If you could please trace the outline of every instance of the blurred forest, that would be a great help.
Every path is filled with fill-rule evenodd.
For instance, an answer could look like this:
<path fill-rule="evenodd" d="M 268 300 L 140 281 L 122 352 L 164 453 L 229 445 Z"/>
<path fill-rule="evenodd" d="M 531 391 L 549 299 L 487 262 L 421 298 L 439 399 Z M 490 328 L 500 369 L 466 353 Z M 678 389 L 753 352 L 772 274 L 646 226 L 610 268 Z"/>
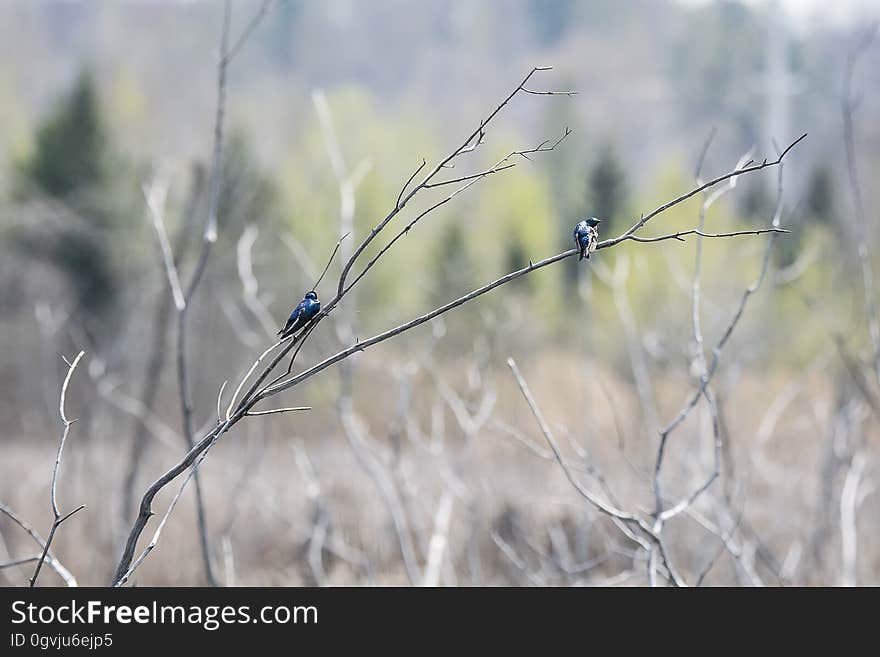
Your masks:
<path fill-rule="evenodd" d="M 695 278 L 696 237 L 648 243 L 629 241 L 538 270 L 342 363 L 279 395 L 277 406 L 310 406 L 312 410 L 250 418 L 226 434 L 199 469 L 203 524 L 197 520 L 195 487 L 187 488 L 154 550 L 129 582 L 146 585 L 322 585 L 326 584 L 601 585 L 662 583 L 722 585 L 880 584 L 880 351 L 872 337 L 880 198 L 880 40 L 872 40 L 880 7 L 856 3 L 845 19 L 790 13 L 779 3 L 571 0 L 427 1 L 286 0 L 272 3 L 228 67 L 225 127 L 216 212 L 219 233 L 187 317 L 187 356 L 195 433 L 217 421 L 221 385 L 228 396 L 314 282 L 346 228 L 346 184 L 350 184 L 351 235 L 339 250 L 343 261 L 386 214 L 422 157 L 435 164 L 477 126 L 534 66 L 552 65 L 529 88 L 578 91 L 576 96 L 519 95 L 494 122 L 471 159 L 444 174 L 452 178 L 481 170 L 510 152 L 573 132 L 551 152 L 532 154 L 445 203 L 395 245 L 303 348 L 303 366 L 413 318 L 517 269 L 572 248 L 571 227 L 583 216 L 601 217 L 601 238 L 619 236 L 644 214 L 748 159 L 760 163 L 808 132 L 779 166 L 744 175 L 701 217 L 702 193 L 669 209 L 638 233 L 645 237 L 704 226 L 711 233 L 764 229 L 776 218 L 791 233 L 700 240 L 699 277 Z M 177 368 L 178 316 L 147 201 L 160 201 L 172 256 L 185 284 L 196 270 L 210 204 L 219 40 L 223 2 L 58 2 L 0 3 L 0 373 L 0 501 L 44 538 L 52 522 L 50 478 L 61 431 L 57 403 L 69 360 L 85 351 L 66 396 L 71 427 L 57 486 L 62 507 L 87 506 L 60 526 L 50 552 L 82 584 L 108 584 L 145 488 L 187 451 Z M 668 508 L 709 480 L 708 487 L 664 527 L 663 561 L 578 493 L 566 476 L 572 470 L 584 487 L 652 523 L 659 435 L 701 385 L 701 366 L 718 357 L 710 391 L 667 440 L 662 480 Z M 7 515 L 0 515 L 0 584 L 26 585 L 41 547 Z M 556 457 L 506 361 L 513 357 L 563 455 Z M 232 2 L 231 33 L 240 35 L 264 3 Z M 395 219 L 395 232 L 444 194 L 441 188 Z M 159 494 L 143 548 L 177 488 Z M 329 301 L 339 275 L 339 255 L 318 292 Z M 759 279 L 728 342 L 725 336 L 745 292 Z M 39 585 L 64 584 L 57 570 L 44 569 Z"/>

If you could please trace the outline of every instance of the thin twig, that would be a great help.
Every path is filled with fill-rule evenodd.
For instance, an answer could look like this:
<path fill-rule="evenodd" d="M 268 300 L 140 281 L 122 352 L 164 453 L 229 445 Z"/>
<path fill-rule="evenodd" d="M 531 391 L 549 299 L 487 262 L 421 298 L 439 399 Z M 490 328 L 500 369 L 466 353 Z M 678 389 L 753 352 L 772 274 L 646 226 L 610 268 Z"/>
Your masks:
<path fill-rule="evenodd" d="M 236 57 L 251 35 L 259 25 L 267 14 L 269 9 L 275 0 L 263 0 L 261 7 L 254 15 L 233 44 L 223 55 L 223 61 L 226 66 Z"/>
<path fill-rule="evenodd" d="M 56 492 L 57 482 L 64 447 L 70 431 L 70 427 L 76 420 L 67 419 L 65 409 L 66 395 L 73 373 L 84 354 L 81 350 L 69 366 L 67 374 L 62 385 L 59 404 L 59 412 L 63 426 L 63 430 L 52 472 L 50 488 L 50 498 L 53 515 L 53 522 L 32 576 L 29 583 L 29 587 L 34 587 L 44 562 L 47 556 L 56 531 L 61 524 L 75 514 L 85 508 L 84 504 L 63 515 L 59 509 Z"/>
<path fill-rule="evenodd" d="M 63 565 L 51 551 L 46 548 L 46 541 L 42 539 L 38 533 L 26 522 L 22 519 L 10 508 L 4 504 L 0 502 L 0 513 L 6 516 L 16 524 L 31 537 L 31 539 L 43 550 L 37 559 L 43 558 L 46 564 L 56 572 L 62 579 L 68 587 L 76 587 L 78 584 L 76 579 L 68 569 L 63 566 Z"/>
<path fill-rule="evenodd" d="M 41 555 L 37 554 L 26 557 L 18 558 L 0 562 L 0 570 L 25 564 L 34 562 L 39 560 Z"/>
<path fill-rule="evenodd" d="M 169 284 L 177 311 L 184 309 L 185 301 L 177 268 L 164 224 L 164 208 L 167 197 L 168 185 L 166 181 L 155 180 L 148 186 L 143 186 L 143 192 L 160 248 Z"/>
<path fill-rule="evenodd" d="M 253 246 L 259 235 L 259 229 L 253 224 L 249 224 L 242 233 L 236 248 L 237 258 L 237 268 L 242 287 L 243 298 L 246 305 L 253 315 L 260 323 L 267 336 L 271 338 L 275 336 L 275 328 L 273 318 L 266 305 L 259 297 L 259 283 L 253 271 L 253 260 L 252 256 Z"/>
<path fill-rule="evenodd" d="M 804 137 L 801 137 L 780 153 L 775 163 L 778 167 L 777 174 L 777 194 L 776 205 L 770 227 L 772 234 L 765 248 L 759 273 L 754 282 L 744 291 L 739 304 L 730 321 L 713 349 L 711 362 L 702 369 L 699 386 L 689 398 L 676 417 L 665 427 L 660 430 L 660 438 L 654 470 L 655 516 L 655 530 L 662 531 L 663 522 L 672 516 L 668 513 L 664 514 L 660 477 L 669 435 L 688 417 L 706 391 L 717 370 L 722 352 L 738 323 L 750 298 L 760 287 L 768 271 L 776 231 L 779 227 L 782 215 L 783 179 L 783 166 L 782 161 L 786 153 Z M 688 507 L 691 502 L 685 501 L 674 506 L 676 514 Z"/>
<path fill-rule="evenodd" d="M 787 154 L 799 143 L 808 136 L 806 132 L 785 148 L 775 160 L 770 161 L 765 159 L 761 164 L 751 165 L 737 168 L 700 185 L 689 191 L 663 204 L 646 215 L 644 215 L 627 230 L 619 236 L 599 243 L 596 249 L 607 248 L 613 246 L 629 238 L 634 233 L 655 217 L 676 205 L 720 183 L 742 175 L 758 171 L 766 168 L 780 165 Z"/>
<path fill-rule="evenodd" d="M 227 431 L 245 417 L 257 403 L 264 399 L 289 389 L 356 353 L 408 331 L 520 277 L 575 255 L 578 251 L 573 248 L 507 274 L 490 283 L 409 321 L 365 340 L 359 341 L 293 375 L 284 375 L 264 385 L 280 362 L 292 351 L 302 349 L 304 339 L 287 341 L 258 375 L 240 401 L 230 405 L 225 421 L 214 426 L 183 458 L 149 486 L 142 499 L 139 513 L 131 529 L 117 569 L 116 582 L 129 571 L 138 540 L 152 514 L 151 505 L 157 493 L 196 463 L 201 463 L 209 450 Z M 346 283 L 347 276 L 358 257 L 416 193 L 457 156 L 476 147 L 481 141 L 486 126 L 522 88 L 533 74 L 544 68 L 535 68 L 525 79 L 474 131 L 461 146 L 444 158 L 416 185 L 403 195 L 399 203 L 364 239 L 343 267 L 337 287 L 337 294 L 305 329 L 306 334 L 339 303 L 346 290 L 352 289 Z M 608 248 L 626 239 L 649 219 L 702 191 L 722 181 L 778 164 L 786 154 L 797 142 L 793 142 L 776 161 L 737 170 L 716 179 L 659 207 L 649 215 L 642 217 L 637 225 L 619 237 L 600 243 L 599 248 Z M 643 519 L 624 513 L 622 517 L 628 518 L 654 543 L 673 583 L 680 584 L 681 580 L 668 565 L 668 554 L 661 538 L 653 534 L 651 528 Z M 650 544 L 633 533 L 633 540 L 644 546 Z M 261 356 L 260 360 L 280 345 L 276 343 Z M 257 370 L 258 362 L 249 370 L 246 379 Z M 612 521 L 623 522 L 620 517 L 614 516 Z M 241 381 L 238 390 L 245 386 Z"/>
<path fill-rule="evenodd" d="M 535 73 L 549 70 L 553 67 L 534 67 L 525 77 L 522 81 L 489 115 L 486 119 L 482 120 L 477 128 L 471 132 L 461 145 L 439 161 L 419 184 L 397 201 L 394 207 L 380 223 L 367 235 L 345 264 L 341 273 L 337 287 L 337 297 L 341 298 L 346 285 L 347 276 L 359 257 L 385 227 L 427 183 L 430 183 L 435 176 L 458 156 L 471 151 L 481 142 L 485 129 L 492 121 L 525 86 Z"/>
<path fill-rule="evenodd" d="M 316 290 L 321 281 L 326 274 L 336 254 L 339 250 L 343 241 L 349 236 L 349 233 L 345 233 L 338 240 L 322 272 L 311 289 Z"/>
<path fill-rule="evenodd" d="M 249 416 L 253 416 L 266 415 L 290 412 L 299 411 L 308 411 L 313 408 L 309 406 L 304 406 L 302 407 L 290 407 L 273 409 L 269 410 L 259 411 L 248 411 L 245 415 Z"/>
<path fill-rule="evenodd" d="M 692 229 L 655 237 L 646 238 L 635 236 L 631 236 L 626 239 L 644 243 L 657 242 L 672 239 L 682 241 L 684 236 L 691 235 L 696 235 L 703 238 L 723 238 L 747 235 L 759 235 L 769 233 L 790 233 L 791 231 L 785 229 L 775 228 L 768 228 L 766 229 L 745 230 L 720 233 L 706 233 L 698 229 Z"/>
<path fill-rule="evenodd" d="M 513 358 L 508 358 L 507 362 L 523 395 L 553 453 L 556 460 L 562 469 L 566 477 L 579 494 L 598 510 L 603 513 L 628 522 L 638 522 L 637 518 L 631 514 L 616 508 L 602 500 L 582 485 L 574 475 L 560 451 L 550 428 L 537 405 L 526 382 L 522 376 Z"/>

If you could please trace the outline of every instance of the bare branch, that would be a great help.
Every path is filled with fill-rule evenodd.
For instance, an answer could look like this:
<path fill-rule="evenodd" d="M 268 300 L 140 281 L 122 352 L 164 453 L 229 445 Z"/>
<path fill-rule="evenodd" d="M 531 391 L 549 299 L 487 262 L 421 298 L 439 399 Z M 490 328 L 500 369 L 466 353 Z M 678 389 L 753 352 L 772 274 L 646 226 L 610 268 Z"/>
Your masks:
<path fill-rule="evenodd" d="M 242 379 L 233 394 L 226 412 L 226 420 L 230 421 L 237 398 L 243 387 L 247 381 L 266 356 L 279 346 L 282 342 L 278 341 L 265 350 L 255 361 L 251 367 Z"/>
<path fill-rule="evenodd" d="M 721 233 L 706 233 L 698 229 L 691 229 L 656 237 L 647 238 L 635 236 L 631 236 L 626 239 L 644 243 L 656 242 L 673 239 L 680 241 L 685 241 L 681 238 L 688 235 L 695 235 L 705 238 L 726 238 L 747 235 L 758 235 L 770 233 L 789 233 L 792 231 L 785 229 L 770 227 L 772 228 L 736 231 Z"/>
<path fill-rule="evenodd" d="M 434 587 L 438 585 L 440 580 L 440 571 L 447 548 L 450 525 L 455 498 L 451 491 L 446 490 L 440 500 L 434 519 L 434 529 L 429 544 L 427 561 L 424 571 L 422 586 L 429 587 Z"/>
<path fill-rule="evenodd" d="M 528 89 L 523 87 L 522 90 L 525 93 L 533 95 L 539 95 L 556 96 L 554 95 L 571 96 L 578 95 L 579 92 L 575 91 L 536 91 Z"/>
<path fill-rule="evenodd" d="M 47 542 L 43 540 L 31 526 L 17 515 L 13 510 L 4 504 L 0 502 L 0 513 L 4 514 L 30 536 L 33 541 L 43 550 L 36 560 L 41 559 L 60 576 L 68 587 L 75 587 L 78 585 L 76 579 L 68 569 L 64 567 L 54 554 L 47 547 Z"/>
<path fill-rule="evenodd" d="M 697 241 L 692 289 L 692 321 L 697 363 L 702 381 L 709 377 L 703 346 L 703 339 L 700 316 L 701 312 L 701 303 L 702 238 L 711 236 L 702 232 L 708 210 L 722 195 L 734 189 L 738 178 L 734 177 L 728 180 L 726 185 L 718 188 L 712 193 L 705 193 L 705 198 L 700 207 L 698 219 L 698 229 L 694 232 L 701 237 Z M 720 473 L 721 449 L 721 434 L 716 403 L 707 383 L 703 390 L 703 396 L 707 402 L 710 413 L 714 443 L 714 467 L 708 478 L 690 495 L 669 509 L 659 514 L 656 529 L 660 531 L 664 522 L 674 517 L 689 507 L 712 485 Z M 697 184 L 701 182 L 701 167 L 714 133 L 713 129 L 700 156 L 696 171 Z M 740 169 L 751 159 L 751 152 L 747 152 L 740 159 L 735 168 Z M 782 230 L 774 227 L 760 231 L 744 231 L 739 234 L 759 234 L 763 232 L 777 232 Z M 656 509 L 662 508 L 662 500 L 657 499 Z M 666 446 L 662 439 L 657 453 Z M 734 235 L 737 233 L 728 233 L 724 236 Z M 655 493 L 660 490 L 655 487 Z"/>
<path fill-rule="evenodd" d="M 745 291 L 731 320 L 713 349 L 711 362 L 707 365 L 702 360 L 699 386 L 673 421 L 660 430 L 660 437 L 654 469 L 655 517 L 654 531 L 661 533 L 664 521 L 685 509 L 717 478 L 717 472 L 713 472 L 705 486 L 701 486 L 694 494 L 676 505 L 668 513 L 664 513 L 660 477 L 669 435 L 685 420 L 698 403 L 700 398 L 705 396 L 714 415 L 713 422 L 717 422 L 717 415 L 711 395 L 706 394 L 710 383 L 718 367 L 722 350 L 730 338 L 740 319 L 750 298 L 760 287 L 768 270 L 773 241 L 782 217 L 783 181 L 783 157 L 803 136 L 780 153 L 777 159 L 777 193 L 776 206 L 769 230 L 773 233 L 765 248 L 760 271 L 756 279 Z M 716 456 L 719 445 L 719 435 L 716 428 L 715 436 Z M 698 322 L 695 326 L 696 335 L 700 337 Z M 697 306 L 694 312 L 697 318 L 699 310 Z M 695 304 L 700 300 L 698 294 L 695 298 Z M 698 266 L 695 275 L 700 275 Z M 695 283 L 695 290 L 699 289 Z"/>
<path fill-rule="evenodd" d="M 189 289 L 194 290 L 198 283 L 210 252 L 210 245 L 217 240 L 217 215 L 222 177 L 222 162 L 226 103 L 228 58 L 229 51 L 228 47 L 231 7 L 231 0 L 225 1 L 220 43 L 220 58 L 217 70 L 217 90 L 213 142 L 213 147 L 208 202 L 208 216 L 203 237 L 204 244 L 200 258 Z"/>
<path fill-rule="evenodd" d="M 165 203 L 167 198 L 168 185 L 166 181 L 155 180 L 148 186 L 144 186 L 143 192 L 152 222 L 159 244 L 169 284 L 177 310 L 181 311 L 185 305 L 185 301 L 177 269 L 163 220 Z"/>
<path fill-rule="evenodd" d="M 144 550 L 127 571 L 120 576 L 114 584 L 114 586 L 119 587 L 124 586 L 134 572 L 156 546 L 166 523 L 182 494 L 186 486 L 196 473 L 197 468 L 204 456 L 204 454 L 190 470 L 177 493 L 175 495 L 160 522 L 150 542 Z"/>
<path fill-rule="evenodd" d="M 391 516 L 408 579 L 414 585 L 420 582 L 422 578 L 416 556 L 406 511 L 404 507 L 398 485 L 386 471 L 378 456 L 368 447 L 362 424 L 351 408 L 341 408 L 340 419 L 343 430 L 355 456 L 376 485 Z"/>
<path fill-rule="evenodd" d="M 40 554 L 30 556 L 13 559 L 1 562 L 0 563 L 0 570 L 25 564 L 40 560 Z"/>
<path fill-rule="evenodd" d="M 224 380 L 223 384 L 222 384 L 218 393 L 216 409 L 217 413 L 217 418 L 218 422 L 222 422 L 221 411 L 221 405 L 223 393 L 229 380 Z"/>
<path fill-rule="evenodd" d="M 459 298 L 407 322 L 363 341 L 359 341 L 352 345 L 308 368 L 299 374 L 261 390 L 257 397 L 264 398 L 292 387 L 336 363 L 354 354 L 419 326 L 447 312 L 520 277 L 576 254 L 577 249 L 571 249 L 510 273 Z"/>
<path fill-rule="evenodd" d="M 437 174 L 459 156 L 474 149 L 481 142 L 486 128 L 492 121 L 517 94 L 521 91 L 536 72 L 550 70 L 550 67 L 534 67 L 525 77 L 522 81 L 478 126 L 464 141 L 461 145 L 443 158 L 429 172 L 422 181 L 409 192 L 402 196 L 386 216 L 364 239 L 345 264 L 341 273 L 337 287 L 337 297 L 328 306 L 328 310 L 333 307 L 344 294 L 347 276 L 359 257 L 385 227 L 427 183 L 430 183 Z"/>
<path fill-rule="evenodd" d="M 853 457 L 846 476 L 840 500 L 841 553 L 842 557 L 841 582 L 842 586 L 852 587 L 857 585 L 857 559 L 858 543 L 857 514 L 859 503 L 859 490 L 862 476 L 867 464 L 867 460 L 862 452 L 857 452 Z"/>
<path fill-rule="evenodd" d="M 268 410 L 260 411 L 249 411 L 244 415 L 251 416 L 266 415 L 298 411 L 308 411 L 313 408 L 309 406 L 304 406 L 302 407 L 294 407 L 280 408 Z"/>
<path fill-rule="evenodd" d="M 510 368 L 523 395 L 552 451 L 557 462 L 563 470 L 566 477 L 580 495 L 601 512 L 627 522 L 638 522 L 638 518 L 627 512 L 617 509 L 600 499 L 581 484 L 571 471 L 561 453 L 553 436 L 552 431 L 538 408 L 529 388 L 512 358 L 508 358 L 507 363 Z"/>
<path fill-rule="evenodd" d="M 327 262 L 323 271 L 314 284 L 311 289 L 315 290 L 327 272 L 336 254 L 340 248 L 343 241 L 348 237 L 349 233 L 345 233 L 340 237 L 335 246 Z"/>
<path fill-rule="evenodd" d="M 244 301 L 248 308 L 260 323 L 263 329 L 270 338 L 274 337 L 275 331 L 274 321 L 266 305 L 259 297 L 259 283 L 253 271 L 252 248 L 259 235 L 259 229 L 253 224 L 249 224 L 242 233 L 237 245 L 237 268 L 242 287 Z"/>
<path fill-rule="evenodd" d="M 485 176 L 503 170 L 510 167 L 498 167 L 503 163 L 518 155 L 525 156 L 529 153 L 547 152 L 555 149 L 571 132 L 567 127 L 564 134 L 550 146 L 546 147 L 547 141 L 532 149 L 513 152 L 501 160 L 493 167 L 483 172 L 462 178 L 468 182 L 455 190 L 441 200 L 433 204 L 419 214 L 401 230 L 368 262 L 364 268 L 343 291 L 343 295 L 350 291 L 370 270 L 398 240 L 407 235 L 412 228 L 424 217 L 440 207 L 451 201 L 459 194 L 465 191 Z M 457 181 L 444 181 L 436 185 L 443 185 Z M 333 301 L 327 311 L 332 309 Z"/>
<path fill-rule="evenodd" d="M 477 178 L 481 178 L 516 166 L 516 162 L 502 166 L 496 165 L 489 169 L 473 174 L 453 179 L 441 181 L 434 183 L 426 184 L 424 188 L 432 188 L 450 184 L 459 183 Z"/>
<path fill-rule="evenodd" d="M 59 407 L 59 412 L 63 426 L 63 430 L 52 472 L 50 488 L 50 498 L 53 515 L 53 522 L 32 576 L 29 583 L 29 587 L 34 587 L 43 564 L 46 559 L 55 534 L 59 526 L 65 521 L 79 511 L 85 508 L 85 505 L 81 505 L 68 513 L 62 515 L 59 509 L 56 491 L 58 475 L 64 447 L 70 431 L 70 427 L 76 420 L 67 419 L 65 408 L 67 390 L 74 372 L 85 352 L 80 351 L 72 363 L 68 363 L 68 371 L 61 388 Z"/>
<path fill-rule="evenodd" d="M 353 282 L 346 283 L 350 270 L 360 255 L 417 192 L 436 182 L 433 177 L 461 154 L 476 147 L 482 139 L 487 125 L 524 86 L 532 75 L 540 69 L 535 68 L 525 79 L 471 134 L 460 146 L 434 166 L 415 186 L 405 185 L 397 204 L 389 213 L 365 238 L 344 264 L 337 286 L 337 294 L 295 339 L 274 344 L 261 355 L 239 383 L 227 409 L 225 420 L 216 424 L 199 442 L 194 444 L 183 458 L 149 486 L 142 499 L 138 516 L 132 527 L 117 569 L 116 582 L 128 576 L 139 538 L 152 514 L 151 505 L 157 493 L 191 467 L 192 477 L 212 446 L 233 426 L 246 416 L 268 413 L 252 410 L 261 400 L 291 388 L 352 355 L 417 327 L 522 276 L 575 255 L 578 250 L 570 249 L 507 274 L 450 302 L 386 331 L 365 340 L 357 340 L 352 344 L 295 374 L 284 374 L 270 380 L 280 362 L 292 352 L 291 366 L 306 340 L 321 319 L 329 314 L 342 298 L 363 275 L 363 270 Z M 655 549 L 662 573 L 664 568 L 674 584 L 683 583 L 669 563 L 667 550 L 661 538 L 644 519 L 611 506 L 594 496 L 595 500 L 603 505 L 617 526 L 633 525 L 634 533 L 627 528 L 628 536 L 645 549 Z M 640 219 L 639 223 L 619 237 L 601 242 L 598 248 L 609 248 L 627 239 L 650 219 L 699 192 L 731 178 L 778 164 L 799 139 L 782 152 L 777 161 L 739 168 L 667 203 Z M 433 208 L 437 207 L 480 178 L 465 177 L 464 184 Z M 412 581 L 420 581 L 414 557 L 408 569 Z M 552 150 L 559 141 L 552 145 L 547 141 L 533 151 Z M 260 371 L 243 396 L 239 396 L 250 377 Z M 664 235 L 664 239 L 676 239 L 696 232 L 684 232 L 677 237 Z M 395 521 L 401 531 L 405 518 L 400 517 Z M 391 242 L 406 234 L 405 227 Z M 525 155 L 529 151 L 515 151 L 512 155 Z M 276 350 L 267 364 L 261 362 Z M 415 180 L 421 170 L 421 166 L 410 179 Z M 422 212 L 409 226 L 426 215 Z M 376 260 L 370 260 L 365 269 L 369 269 Z M 658 238 L 640 238 L 656 242 Z M 716 234 L 720 237 L 735 234 Z M 778 221 L 771 228 L 778 229 Z M 408 533 L 400 531 L 400 537 Z"/>
<path fill-rule="evenodd" d="M 187 359 L 187 325 L 189 307 L 204 274 L 213 245 L 217 239 L 217 216 L 222 178 L 222 161 L 226 104 L 229 32 L 230 28 L 231 0 L 225 0 L 220 40 L 220 58 L 217 69 L 217 89 L 213 139 L 213 149 L 208 197 L 208 213 L 200 253 L 185 294 L 185 305 L 178 313 L 178 338 L 177 361 L 178 383 L 183 420 L 183 431 L 188 450 L 192 449 L 194 442 L 192 420 L 193 406 Z M 200 481 L 196 473 L 196 493 L 197 525 L 206 579 L 214 587 L 218 583 L 213 571 L 207 529 L 207 523 Z"/>
<path fill-rule="evenodd" d="M 415 170 L 407 180 L 402 187 L 396 202 L 395 208 L 400 209 L 401 205 L 401 200 L 406 190 L 415 178 L 421 171 L 426 165 L 426 160 L 423 158 L 421 163 Z"/>
<path fill-rule="evenodd" d="M 515 157 L 519 156 L 528 159 L 527 155 L 552 151 L 567 137 L 573 132 L 567 126 L 562 136 L 552 142 L 547 139 L 537 146 L 532 148 L 513 151 L 488 169 L 477 173 L 453 179 L 445 180 L 432 183 L 425 183 L 422 187 L 426 189 L 478 179 L 497 173 L 516 166 L 516 163 L 504 164 Z"/>
<path fill-rule="evenodd" d="M 787 146 L 785 150 L 773 161 L 764 160 L 761 164 L 740 167 L 700 185 L 691 190 L 660 206 L 646 215 L 642 216 L 634 225 L 618 237 L 600 242 L 596 249 L 607 248 L 613 246 L 627 239 L 654 217 L 700 193 L 720 183 L 745 174 L 780 165 L 785 157 L 792 148 L 807 137 L 806 132 L 797 139 Z"/>
<path fill-rule="evenodd" d="M 230 48 L 224 50 L 222 56 L 222 61 L 223 65 L 227 65 L 236 57 L 251 35 L 256 29 L 265 17 L 275 0 L 263 0 L 262 4 L 259 9 L 251 19 Z"/>

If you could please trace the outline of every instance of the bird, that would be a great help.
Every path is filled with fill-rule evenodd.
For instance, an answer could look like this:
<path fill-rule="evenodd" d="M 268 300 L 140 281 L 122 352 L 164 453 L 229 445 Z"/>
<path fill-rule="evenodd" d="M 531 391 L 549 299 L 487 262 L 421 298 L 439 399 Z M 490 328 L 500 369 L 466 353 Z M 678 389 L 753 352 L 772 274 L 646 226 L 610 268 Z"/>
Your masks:
<path fill-rule="evenodd" d="M 589 259 L 591 253 L 596 249 L 598 242 L 598 235 L 597 226 L 602 220 L 591 217 L 581 221 L 574 227 L 573 236 L 576 246 L 579 252 L 579 261 L 585 258 Z"/>
<path fill-rule="evenodd" d="M 313 290 L 306 293 L 303 299 L 295 308 L 290 315 L 284 327 L 278 331 L 278 335 L 285 339 L 306 325 L 320 310 L 321 305 L 316 292 Z"/>

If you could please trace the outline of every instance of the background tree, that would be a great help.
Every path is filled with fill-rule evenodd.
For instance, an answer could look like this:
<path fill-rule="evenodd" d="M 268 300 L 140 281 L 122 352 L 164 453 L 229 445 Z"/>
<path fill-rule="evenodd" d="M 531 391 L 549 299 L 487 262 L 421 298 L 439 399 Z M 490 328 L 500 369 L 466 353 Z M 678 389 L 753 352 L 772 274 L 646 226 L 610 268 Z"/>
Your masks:
<path fill-rule="evenodd" d="M 80 74 L 67 96 L 61 99 L 56 107 L 36 130 L 36 147 L 31 159 L 24 164 L 23 171 L 27 181 L 36 185 L 45 193 L 53 197 L 64 200 L 75 192 L 104 185 L 107 180 L 107 137 L 94 78 L 88 70 L 83 70 Z"/>
<path fill-rule="evenodd" d="M 26 199 L 31 188 L 64 208 L 57 221 L 39 223 L 34 230 L 25 229 L 17 235 L 19 244 L 31 255 L 49 262 L 64 275 L 73 292 L 72 314 L 91 337 L 97 339 L 118 302 L 118 289 L 114 271 L 113 239 L 107 229 L 113 229 L 118 210 L 112 191 L 114 177 L 111 173 L 113 155 L 95 81 L 91 73 L 85 68 L 80 74 L 69 91 L 36 129 L 34 152 L 20 165 L 19 196 Z M 37 213 L 51 212 L 49 208 L 36 208 Z"/>
<path fill-rule="evenodd" d="M 834 178 L 832 172 L 828 166 L 823 164 L 816 164 L 812 170 L 806 188 L 805 209 L 808 217 L 814 222 L 824 224 L 830 224 L 834 222 L 835 217 Z"/>
<path fill-rule="evenodd" d="M 598 155 L 587 176 L 587 196 L 584 213 L 585 216 L 594 216 L 604 220 L 601 228 L 603 236 L 617 234 L 622 227 L 620 222 L 626 209 L 627 193 L 626 173 L 616 154 L 614 146 L 609 141 L 598 150 Z"/>

